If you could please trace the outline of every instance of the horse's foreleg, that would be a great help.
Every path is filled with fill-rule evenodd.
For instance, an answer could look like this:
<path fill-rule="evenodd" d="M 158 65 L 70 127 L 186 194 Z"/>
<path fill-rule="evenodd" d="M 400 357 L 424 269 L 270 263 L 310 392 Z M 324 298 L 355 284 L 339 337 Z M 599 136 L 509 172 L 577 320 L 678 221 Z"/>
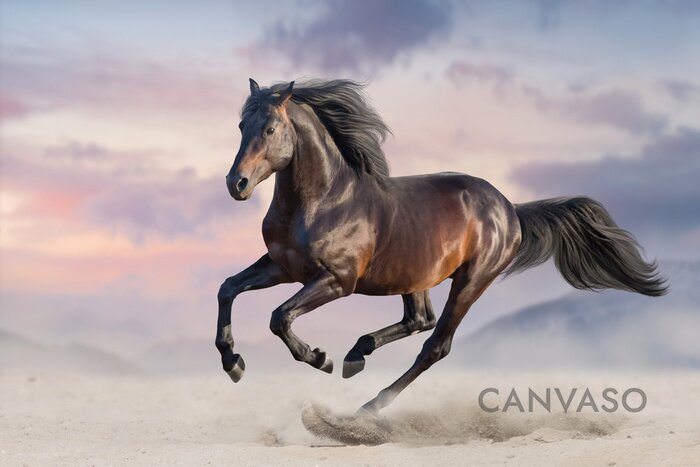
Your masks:
<path fill-rule="evenodd" d="M 349 294 L 350 292 L 340 284 L 336 276 L 325 271 L 308 283 L 290 299 L 273 311 L 270 323 L 270 328 L 272 332 L 283 340 L 296 360 L 306 362 L 312 366 L 328 373 L 333 373 L 333 364 L 331 359 L 327 357 L 325 353 L 318 348 L 311 350 L 310 346 L 297 337 L 291 330 L 291 324 L 297 317 L 309 312 L 328 302 Z"/>
<path fill-rule="evenodd" d="M 429 296 L 428 290 L 420 292 L 402 295 L 404 307 L 404 317 L 400 322 L 386 327 L 375 332 L 361 336 L 345 358 L 343 368 L 343 378 L 349 378 L 363 370 L 365 365 L 365 357 L 381 346 L 416 333 L 435 328 L 435 318 Z"/>
<path fill-rule="evenodd" d="M 253 264 L 238 274 L 228 278 L 222 284 L 218 293 L 218 318 L 215 344 L 221 355 L 223 368 L 229 375 L 234 382 L 238 382 L 242 376 L 246 366 L 241 356 L 233 352 L 234 342 L 231 331 L 231 310 L 233 301 L 238 294 L 245 291 L 265 288 L 291 281 L 287 273 L 266 254 Z"/>

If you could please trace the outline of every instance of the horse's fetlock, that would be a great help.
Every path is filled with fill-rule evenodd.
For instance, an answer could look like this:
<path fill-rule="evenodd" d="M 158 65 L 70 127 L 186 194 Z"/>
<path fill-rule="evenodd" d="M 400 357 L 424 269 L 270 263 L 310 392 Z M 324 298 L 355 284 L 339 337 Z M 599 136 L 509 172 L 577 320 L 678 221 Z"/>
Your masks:
<path fill-rule="evenodd" d="M 358 340 L 355 347 L 360 350 L 364 354 L 368 354 L 365 352 L 370 352 L 376 349 L 377 343 L 375 337 L 370 335 L 362 335 Z"/>
<path fill-rule="evenodd" d="M 214 342 L 216 347 L 220 352 L 224 352 L 231 349 L 232 345 L 232 342 L 228 342 L 227 340 L 223 339 L 218 339 Z"/>

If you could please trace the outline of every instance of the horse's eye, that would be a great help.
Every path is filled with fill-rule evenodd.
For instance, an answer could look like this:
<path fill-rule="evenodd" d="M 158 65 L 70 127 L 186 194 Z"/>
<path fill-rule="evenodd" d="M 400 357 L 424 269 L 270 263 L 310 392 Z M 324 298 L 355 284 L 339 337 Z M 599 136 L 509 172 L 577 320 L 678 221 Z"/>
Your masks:
<path fill-rule="evenodd" d="M 273 127 L 268 127 L 270 128 L 267 128 L 266 132 L 269 136 L 270 135 L 274 133 L 274 129 Z"/>

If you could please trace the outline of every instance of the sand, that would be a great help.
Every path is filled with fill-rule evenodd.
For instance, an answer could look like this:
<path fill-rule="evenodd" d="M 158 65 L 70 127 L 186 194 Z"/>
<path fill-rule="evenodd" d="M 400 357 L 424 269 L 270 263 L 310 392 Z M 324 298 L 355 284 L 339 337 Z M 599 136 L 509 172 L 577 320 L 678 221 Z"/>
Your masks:
<path fill-rule="evenodd" d="M 299 366 L 288 373 L 262 374 L 251 371 L 235 386 L 224 373 L 189 377 L 145 377 L 99 376 L 13 370 L 0 372 L 0 465 L 307 465 L 311 466 L 364 465 L 692 465 L 700 462 L 700 374 L 691 372 L 645 373 L 600 372 L 556 373 L 492 371 L 464 372 L 437 370 L 424 375 L 382 414 L 393 433 L 387 444 L 350 446 L 311 435 L 301 423 L 301 411 L 307 401 L 322 404 L 340 414 L 350 414 L 392 379 L 396 371 L 376 372 L 346 380 Z M 603 388 L 642 388 L 649 399 L 644 410 L 636 414 L 620 410 L 614 413 L 564 413 L 554 403 L 552 413 L 536 409 L 534 413 L 505 412 L 485 413 L 477 404 L 478 392 L 487 387 L 499 388 L 501 406 L 512 387 L 527 398 L 527 388 L 589 388 L 599 403 Z"/>

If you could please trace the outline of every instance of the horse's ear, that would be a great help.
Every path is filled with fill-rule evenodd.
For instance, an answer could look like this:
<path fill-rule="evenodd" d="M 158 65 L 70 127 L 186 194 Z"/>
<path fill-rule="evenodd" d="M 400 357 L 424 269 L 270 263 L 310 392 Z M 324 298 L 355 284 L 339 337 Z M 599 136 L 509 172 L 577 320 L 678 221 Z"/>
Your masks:
<path fill-rule="evenodd" d="M 294 84 L 294 81 L 291 81 L 288 86 L 284 90 L 279 93 L 280 95 L 278 99 L 278 106 L 282 106 L 286 104 L 292 95 L 293 88 Z"/>
<path fill-rule="evenodd" d="M 260 91 L 260 88 L 257 82 L 251 78 L 249 78 L 250 88 L 251 95 L 253 95 Z"/>

